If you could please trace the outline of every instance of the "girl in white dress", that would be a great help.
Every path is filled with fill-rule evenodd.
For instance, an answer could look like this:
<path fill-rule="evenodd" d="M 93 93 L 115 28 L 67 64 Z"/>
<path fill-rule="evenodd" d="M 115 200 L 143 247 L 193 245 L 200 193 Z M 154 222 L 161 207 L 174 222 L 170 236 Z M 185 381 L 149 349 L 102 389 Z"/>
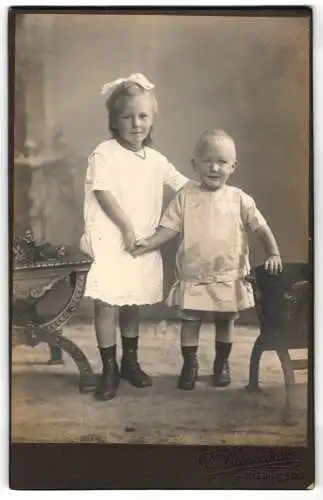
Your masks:
<path fill-rule="evenodd" d="M 87 277 L 85 295 L 95 300 L 95 327 L 103 368 L 101 379 L 95 391 L 96 399 L 108 400 L 114 397 L 119 383 L 120 374 L 116 358 L 116 334 L 118 319 L 121 332 L 123 353 L 121 364 L 121 376 L 137 387 L 152 386 L 152 380 L 140 367 L 137 356 L 139 331 L 139 319 L 138 306 L 160 302 L 163 297 L 163 277 L 161 256 L 158 250 L 135 259 L 131 254 L 138 239 L 143 239 L 155 232 L 161 217 L 164 184 L 178 191 L 188 181 L 165 157 L 151 147 L 151 134 L 157 108 L 153 84 L 140 74 L 135 74 L 105 85 L 102 91 L 106 98 L 106 105 L 109 115 L 109 126 L 112 138 L 98 145 L 89 157 L 85 186 L 84 229 L 81 241 L 81 248 L 93 257 L 93 262 Z"/>
<path fill-rule="evenodd" d="M 200 328 L 205 312 L 209 311 L 213 312 L 216 329 L 215 356 L 213 367 L 213 382 L 215 386 L 226 386 L 231 383 L 228 360 L 231 351 L 234 322 L 238 315 L 238 311 L 250 308 L 254 305 L 252 287 L 245 279 L 250 271 L 247 232 L 249 230 L 256 232 L 267 254 L 265 266 L 271 274 L 283 270 L 278 247 L 271 230 L 256 206 L 254 200 L 240 189 L 226 185 L 236 166 L 236 153 L 234 141 L 224 131 L 211 131 L 203 134 L 196 146 L 192 164 L 200 176 L 201 183 L 188 183 L 173 199 L 166 210 L 156 233 L 152 237 L 137 243 L 137 247 L 133 252 L 134 256 L 140 256 L 155 249 L 180 232 L 181 242 L 177 256 L 177 280 L 171 290 L 167 301 L 168 305 L 178 307 L 182 318 L 181 345 L 184 362 L 178 383 L 179 388 L 186 390 L 194 389 L 198 371 L 197 352 Z"/>

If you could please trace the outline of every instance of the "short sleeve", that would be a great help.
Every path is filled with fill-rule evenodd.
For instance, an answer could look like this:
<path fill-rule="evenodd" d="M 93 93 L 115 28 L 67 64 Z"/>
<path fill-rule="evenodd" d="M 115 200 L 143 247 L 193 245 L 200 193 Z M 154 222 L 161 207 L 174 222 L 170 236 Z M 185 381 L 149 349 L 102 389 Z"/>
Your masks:
<path fill-rule="evenodd" d="M 160 226 L 165 227 L 174 231 L 179 232 L 181 231 L 183 215 L 184 192 L 183 190 L 177 193 L 173 199 L 169 204 L 166 209 L 162 217 L 160 222 Z"/>
<path fill-rule="evenodd" d="M 166 185 L 170 186 L 173 190 L 178 191 L 188 182 L 188 178 L 186 177 L 177 170 L 171 163 L 166 160 L 164 166 L 164 176 L 163 180 Z"/>
<path fill-rule="evenodd" d="M 91 187 L 92 191 L 97 190 L 102 190 L 113 191 L 115 187 L 115 177 L 113 173 L 114 171 L 113 167 L 109 165 L 109 164 L 102 154 L 98 153 L 93 153 L 89 158 L 89 169 L 91 180 Z"/>
<path fill-rule="evenodd" d="M 246 227 L 252 231 L 255 231 L 261 227 L 267 225 L 267 222 L 261 213 L 256 206 L 255 202 L 252 197 L 241 191 L 241 211 L 242 219 Z"/>

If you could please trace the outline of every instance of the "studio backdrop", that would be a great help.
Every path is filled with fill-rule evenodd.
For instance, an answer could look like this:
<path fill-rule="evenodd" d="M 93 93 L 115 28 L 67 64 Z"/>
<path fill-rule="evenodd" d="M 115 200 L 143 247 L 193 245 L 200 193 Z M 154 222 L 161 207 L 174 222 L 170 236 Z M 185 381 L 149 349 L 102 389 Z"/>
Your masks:
<path fill-rule="evenodd" d="M 83 184 L 88 155 L 98 143 L 108 138 L 108 121 L 100 89 L 105 82 L 135 72 L 142 72 L 155 84 L 160 110 L 154 132 L 154 144 L 183 174 L 195 178 L 190 162 L 193 146 L 201 132 L 208 128 L 222 128 L 236 139 L 239 166 L 231 180 L 255 198 L 277 237 L 284 261 L 308 261 L 309 104 L 309 26 L 307 18 L 222 16 L 123 15 L 111 14 L 104 15 L 82 14 L 55 15 L 43 13 L 18 16 L 16 30 L 15 91 L 15 159 L 28 153 L 46 157 L 41 167 L 31 173 L 14 167 L 15 232 L 21 232 L 28 226 L 32 226 L 37 236 L 55 244 L 78 245 L 82 230 Z M 176 241 L 163 248 L 165 272 L 165 294 L 169 289 L 173 276 Z M 160 304 L 143 312 L 151 318 L 173 317 L 173 313 Z M 261 248 L 252 240 L 252 264 L 260 263 L 264 257 Z M 91 301 L 84 301 L 79 311 L 81 315 L 92 316 Z M 172 193 L 165 191 L 165 204 Z"/>

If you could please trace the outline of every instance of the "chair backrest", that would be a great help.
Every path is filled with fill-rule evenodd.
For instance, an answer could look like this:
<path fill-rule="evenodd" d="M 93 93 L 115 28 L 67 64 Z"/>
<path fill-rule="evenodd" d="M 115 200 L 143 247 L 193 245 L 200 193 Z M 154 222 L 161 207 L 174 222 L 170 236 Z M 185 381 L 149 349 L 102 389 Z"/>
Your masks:
<path fill-rule="evenodd" d="M 303 263 L 284 263 L 283 272 L 276 275 L 271 275 L 265 270 L 264 265 L 258 266 L 253 269 L 253 274 L 254 278 L 252 281 L 256 305 L 262 333 L 266 335 L 272 335 L 276 334 L 288 337 L 287 342 L 293 340 L 297 343 L 306 343 L 310 316 L 310 305 L 312 281 L 311 269 L 309 264 Z"/>

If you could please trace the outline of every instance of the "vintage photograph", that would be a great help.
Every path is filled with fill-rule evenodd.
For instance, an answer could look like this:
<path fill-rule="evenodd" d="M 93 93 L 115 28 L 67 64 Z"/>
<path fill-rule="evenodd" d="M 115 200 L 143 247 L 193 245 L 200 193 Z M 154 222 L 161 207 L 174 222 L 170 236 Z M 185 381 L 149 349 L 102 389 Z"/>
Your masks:
<path fill-rule="evenodd" d="M 168 12 L 62 11 L 15 12 L 12 18 L 11 62 L 12 66 L 12 156 L 11 161 L 12 243 L 11 437 L 12 443 L 52 443 L 308 447 L 311 399 L 310 360 L 313 338 L 313 278 L 311 200 L 310 12 L 280 14 L 279 10 L 268 15 L 238 12 Z"/>

